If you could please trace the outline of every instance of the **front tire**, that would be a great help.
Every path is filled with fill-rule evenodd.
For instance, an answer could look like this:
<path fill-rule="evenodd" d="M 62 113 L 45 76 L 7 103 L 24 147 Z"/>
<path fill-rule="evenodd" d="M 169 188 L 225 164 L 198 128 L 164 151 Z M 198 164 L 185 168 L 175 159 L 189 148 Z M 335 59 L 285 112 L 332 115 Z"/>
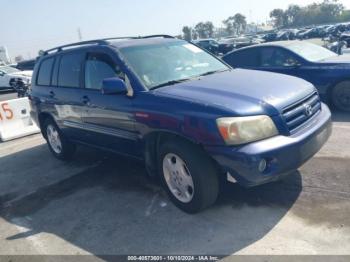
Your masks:
<path fill-rule="evenodd" d="M 344 81 L 338 84 L 332 89 L 331 98 L 333 104 L 338 110 L 350 112 L 350 81 Z"/>
<path fill-rule="evenodd" d="M 163 186 L 172 202 L 179 208 L 184 211 L 191 214 L 196 213 L 212 205 L 216 201 L 219 191 L 219 182 L 217 169 L 211 159 L 200 149 L 194 145 L 179 139 L 175 139 L 167 141 L 161 145 L 159 157 L 159 167 L 160 175 Z"/>
<path fill-rule="evenodd" d="M 76 148 L 75 144 L 72 143 L 66 139 L 57 125 L 52 119 L 48 118 L 44 123 L 43 128 L 44 135 L 47 141 L 50 150 L 55 157 L 61 160 L 70 160 L 73 156 L 75 152 Z"/>

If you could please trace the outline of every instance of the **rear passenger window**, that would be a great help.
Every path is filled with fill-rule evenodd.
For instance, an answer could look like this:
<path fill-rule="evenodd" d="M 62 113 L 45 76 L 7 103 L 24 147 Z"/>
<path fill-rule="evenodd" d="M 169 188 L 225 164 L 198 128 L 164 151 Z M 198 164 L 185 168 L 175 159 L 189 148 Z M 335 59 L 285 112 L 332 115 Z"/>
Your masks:
<path fill-rule="evenodd" d="M 54 58 L 50 58 L 45 60 L 41 63 L 37 79 L 37 85 L 42 85 L 46 86 L 50 85 L 51 79 L 51 75 L 52 69 L 54 62 Z"/>
<path fill-rule="evenodd" d="M 65 87 L 80 87 L 80 80 L 81 64 L 83 56 L 81 53 L 74 53 L 70 54 L 64 55 L 61 58 L 60 62 L 58 78 L 58 86 Z"/>

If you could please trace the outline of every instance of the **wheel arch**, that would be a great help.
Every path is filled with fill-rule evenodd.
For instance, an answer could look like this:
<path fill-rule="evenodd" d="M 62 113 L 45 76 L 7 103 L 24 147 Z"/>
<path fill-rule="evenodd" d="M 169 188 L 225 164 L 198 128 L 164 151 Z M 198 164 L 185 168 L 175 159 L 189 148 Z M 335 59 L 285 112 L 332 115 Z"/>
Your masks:
<path fill-rule="evenodd" d="M 161 130 L 163 131 L 155 131 L 148 134 L 144 137 L 144 157 L 146 168 L 148 173 L 151 177 L 155 177 L 158 173 L 157 167 L 158 155 L 159 150 L 162 143 L 167 140 L 172 139 L 179 139 L 196 146 L 203 147 L 200 143 L 190 138 L 180 134 L 174 132 Z"/>
<path fill-rule="evenodd" d="M 39 112 L 38 119 L 39 123 L 42 135 L 43 135 L 46 140 L 47 136 L 46 138 L 46 132 L 44 132 L 43 127 L 44 129 L 44 124 L 47 119 L 50 119 L 55 122 L 54 118 L 50 113 L 46 112 L 41 112 L 40 114 Z"/>
<path fill-rule="evenodd" d="M 350 82 L 350 77 L 346 77 L 341 79 L 337 81 L 336 81 L 330 85 L 327 89 L 327 95 L 326 95 L 329 105 L 333 108 L 335 107 L 332 96 L 333 95 L 333 91 L 336 86 L 344 82 Z"/>

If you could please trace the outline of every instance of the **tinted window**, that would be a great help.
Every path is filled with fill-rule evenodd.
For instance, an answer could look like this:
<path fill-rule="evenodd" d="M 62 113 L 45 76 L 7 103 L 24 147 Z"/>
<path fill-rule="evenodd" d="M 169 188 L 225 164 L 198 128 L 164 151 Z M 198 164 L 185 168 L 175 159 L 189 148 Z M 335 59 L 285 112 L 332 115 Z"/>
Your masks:
<path fill-rule="evenodd" d="M 261 66 L 267 67 L 271 66 L 284 67 L 292 66 L 298 64 L 298 62 L 292 53 L 289 52 L 280 48 L 275 48 L 269 47 L 271 48 L 262 48 L 260 52 L 261 52 Z"/>
<path fill-rule="evenodd" d="M 50 85 L 51 79 L 51 74 L 54 61 L 54 58 L 50 58 L 45 60 L 41 63 L 38 75 L 37 82 L 38 85 Z"/>
<path fill-rule="evenodd" d="M 259 58 L 258 53 L 256 49 L 250 49 L 248 50 L 234 52 L 225 57 L 224 56 L 224 61 L 225 61 L 229 64 L 234 67 L 255 67 L 259 65 Z"/>
<path fill-rule="evenodd" d="M 107 55 L 101 54 L 89 54 L 88 58 L 85 64 L 85 87 L 89 89 L 102 89 L 102 83 L 105 78 L 118 77 L 123 78 L 117 68 L 112 61 Z"/>
<path fill-rule="evenodd" d="M 67 87 L 79 87 L 80 85 L 80 76 L 81 68 L 82 54 L 78 53 L 71 53 L 73 54 L 69 54 L 62 56 L 60 63 L 58 78 L 58 86 Z"/>

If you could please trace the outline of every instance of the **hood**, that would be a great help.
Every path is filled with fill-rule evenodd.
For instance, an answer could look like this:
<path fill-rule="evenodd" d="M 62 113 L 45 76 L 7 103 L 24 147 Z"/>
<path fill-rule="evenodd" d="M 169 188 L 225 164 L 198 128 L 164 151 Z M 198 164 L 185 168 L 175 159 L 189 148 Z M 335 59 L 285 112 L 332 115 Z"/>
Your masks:
<path fill-rule="evenodd" d="M 32 76 L 33 71 L 32 71 L 26 70 L 28 71 L 21 71 L 9 74 L 8 75 L 12 77 L 24 77 L 31 78 Z"/>
<path fill-rule="evenodd" d="M 331 64 L 349 64 L 350 67 L 350 55 L 348 54 L 342 54 L 344 55 L 333 56 L 335 57 L 328 58 L 319 62 L 319 63 L 324 64 L 324 63 Z"/>
<path fill-rule="evenodd" d="M 239 115 L 278 114 L 286 107 L 304 98 L 316 90 L 313 85 L 301 79 L 280 74 L 266 72 L 241 69 L 235 69 L 229 71 L 206 76 L 199 79 L 157 89 L 155 92 L 163 95 L 179 97 L 191 101 L 226 109 Z"/>

